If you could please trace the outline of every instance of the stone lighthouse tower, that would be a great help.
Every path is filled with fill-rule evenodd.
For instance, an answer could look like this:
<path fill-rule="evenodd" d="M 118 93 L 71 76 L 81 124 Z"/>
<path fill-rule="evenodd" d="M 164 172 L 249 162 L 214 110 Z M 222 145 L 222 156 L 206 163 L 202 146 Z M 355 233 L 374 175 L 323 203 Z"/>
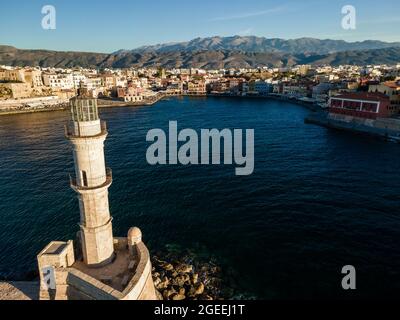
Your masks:
<path fill-rule="evenodd" d="M 72 147 L 75 169 L 75 174 L 70 177 L 70 185 L 76 193 L 79 201 L 80 215 L 79 245 L 75 250 L 73 241 L 53 241 L 44 248 L 37 256 L 40 279 L 40 300 L 156 300 L 160 297 L 154 286 L 152 275 L 152 268 L 149 251 L 142 240 L 142 232 L 136 227 L 130 228 L 126 237 L 113 237 L 112 226 L 112 219 L 109 212 L 108 189 L 112 182 L 111 170 L 105 167 L 104 144 L 107 134 L 105 122 L 101 121 L 98 114 L 97 100 L 90 97 L 82 87 L 77 96 L 70 100 L 70 120 L 66 128 L 66 135 Z"/>
<path fill-rule="evenodd" d="M 80 212 L 80 236 L 84 261 L 89 266 L 97 267 L 107 264 L 112 261 L 114 255 L 112 227 L 112 219 L 109 212 L 108 193 L 108 189 L 112 182 L 112 177 L 111 170 L 106 168 L 105 164 L 104 149 L 104 142 L 107 136 L 106 124 L 100 120 L 98 115 L 97 100 L 88 96 L 83 88 L 81 88 L 77 97 L 71 99 L 71 114 L 69 130 L 67 136 L 73 147 L 73 154 L 75 166 L 75 177 L 71 177 L 71 186 L 78 195 Z"/>

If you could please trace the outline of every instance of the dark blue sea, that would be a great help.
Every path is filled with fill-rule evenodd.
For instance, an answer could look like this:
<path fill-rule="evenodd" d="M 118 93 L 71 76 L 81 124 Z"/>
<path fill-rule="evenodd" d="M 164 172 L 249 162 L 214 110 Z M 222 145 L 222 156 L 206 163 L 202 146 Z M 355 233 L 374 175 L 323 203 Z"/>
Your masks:
<path fill-rule="evenodd" d="M 169 245 L 201 251 L 216 257 L 237 288 L 247 296 L 266 299 L 305 298 L 392 298 L 400 295 L 400 145 L 353 134 L 305 124 L 304 119 L 309 111 L 291 103 L 271 100 L 216 98 L 170 98 L 150 107 L 132 107 L 101 110 L 101 117 L 108 122 L 109 134 L 105 149 L 107 165 L 113 169 L 114 182 L 110 190 L 110 203 L 115 235 L 124 236 L 131 226 L 139 226 L 150 249 L 154 251 Z M 28 271 L 36 269 L 36 255 L 49 241 L 73 239 L 78 229 L 79 211 L 76 196 L 69 186 L 68 174 L 73 172 L 72 154 L 64 135 L 63 126 L 67 119 L 66 112 L 0 116 L 0 278 L 21 279 Z M 146 133 L 153 128 L 167 129 L 169 120 L 178 120 L 178 128 L 255 129 L 255 170 L 252 176 L 235 176 L 235 165 L 205 166 L 149 166 L 146 160 Z M 357 291 L 344 291 L 341 286 L 341 268 L 351 264 L 357 269 Z"/>

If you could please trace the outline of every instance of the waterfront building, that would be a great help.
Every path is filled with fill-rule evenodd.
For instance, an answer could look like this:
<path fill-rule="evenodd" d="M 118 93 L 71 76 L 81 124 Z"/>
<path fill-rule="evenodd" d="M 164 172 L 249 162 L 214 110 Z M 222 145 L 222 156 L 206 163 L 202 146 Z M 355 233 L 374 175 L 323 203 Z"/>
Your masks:
<path fill-rule="evenodd" d="M 1 68 L 0 69 L 0 81 L 5 81 L 6 79 L 6 73 L 7 69 Z"/>
<path fill-rule="evenodd" d="M 244 96 L 248 95 L 250 90 L 249 89 L 249 83 L 246 81 L 242 81 L 239 86 L 239 90 L 242 96 Z"/>
<path fill-rule="evenodd" d="M 86 83 L 85 85 L 88 90 L 101 89 L 102 87 L 102 78 L 100 77 L 89 77 L 91 78 L 87 78 Z"/>
<path fill-rule="evenodd" d="M 276 94 L 282 94 L 283 90 L 283 85 L 284 87 L 283 83 L 276 83 L 274 84 L 273 85 L 273 93 Z"/>
<path fill-rule="evenodd" d="M 142 236 L 139 228 L 131 228 L 126 238 L 114 238 L 112 228 L 112 218 L 109 211 L 108 190 L 112 182 L 112 172 L 105 166 L 104 147 L 104 142 L 108 134 L 105 122 L 101 121 L 98 114 L 97 100 L 90 97 L 82 85 L 78 96 L 71 99 L 70 123 L 66 127 L 66 136 L 71 143 L 75 165 L 75 176 L 70 178 L 70 185 L 77 194 L 80 211 L 80 228 L 76 242 L 70 241 L 65 242 L 57 241 L 52 242 L 41 251 L 38 256 L 38 263 L 41 282 L 40 289 L 40 298 L 47 300 L 81 299 L 86 300 L 152 300 L 157 299 L 151 273 L 152 269 L 149 253 L 142 241 Z"/>
<path fill-rule="evenodd" d="M 125 102 L 138 102 L 143 101 L 144 98 L 142 94 L 143 90 L 142 88 L 134 86 L 131 85 L 126 88 L 117 88 L 117 97 L 121 100 Z"/>
<path fill-rule="evenodd" d="M 196 80 L 189 82 L 187 85 L 187 94 L 192 95 L 202 95 L 206 94 L 206 84 L 204 80 Z"/>
<path fill-rule="evenodd" d="M 312 98 L 317 101 L 322 102 L 327 102 L 328 98 L 329 91 L 333 89 L 335 86 L 336 85 L 326 82 L 322 83 L 320 83 L 312 88 Z"/>
<path fill-rule="evenodd" d="M 308 95 L 308 91 L 307 87 L 303 86 L 290 84 L 291 85 L 284 85 L 282 90 L 282 94 L 287 96 L 289 97 L 298 98 L 305 97 Z"/>
<path fill-rule="evenodd" d="M 266 81 L 259 80 L 254 82 L 254 91 L 256 91 L 259 95 L 263 96 L 267 95 L 273 91 L 273 86 L 271 83 L 267 83 Z"/>
<path fill-rule="evenodd" d="M 211 89 L 212 93 L 223 94 L 227 93 L 229 88 L 229 82 L 224 78 L 219 81 L 215 82 L 214 81 L 211 85 Z"/>
<path fill-rule="evenodd" d="M 369 92 L 374 93 L 374 92 L 378 92 L 388 96 L 390 100 L 390 104 L 389 109 L 390 114 L 396 114 L 400 113 L 400 81 L 389 81 L 384 83 L 374 84 L 369 86 Z"/>
<path fill-rule="evenodd" d="M 27 69 L 25 70 L 24 71 L 24 76 L 25 82 L 33 88 L 39 88 L 43 86 L 42 76 L 42 72 L 39 70 L 31 69 Z"/>
<path fill-rule="evenodd" d="M 17 68 L 15 69 L 0 69 L 0 81 L 5 82 L 19 84 L 26 84 L 27 89 L 31 88 L 33 89 L 37 88 L 41 88 L 43 85 L 42 76 L 42 72 L 39 70 L 31 68 L 21 69 Z M 16 93 L 17 90 L 14 89 L 14 96 L 23 97 L 27 96 Z M 14 88 L 21 88 L 26 87 L 24 86 L 18 85 Z M 29 92 L 28 95 L 29 97 Z"/>
<path fill-rule="evenodd" d="M 77 88 L 74 84 L 73 78 L 72 74 L 64 73 L 44 73 L 43 76 L 43 83 L 47 86 L 53 89 L 57 89 L 66 90 Z"/>
<path fill-rule="evenodd" d="M 26 83 L 16 82 L 9 82 L 5 83 L 0 83 L 0 91 L 2 92 L 4 91 L 9 93 L 9 96 L 5 96 L 5 98 L 9 98 L 16 99 L 26 98 L 30 97 L 32 93 L 32 89 L 31 86 Z M 4 98 L 1 95 L 0 98 Z"/>
<path fill-rule="evenodd" d="M 242 81 L 241 79 L 237 78 L 229 78 L 228 81 L 229 90 L 231 94 L 237 95 L 239 92 L 239 86 Z"/>
<path fill-rule="evenodd" d="M 167 87 L 166 90 L 168 94 L 177 95 L 182 94 L 183 90 L 183 83 L 179 81 L 172 81 L 174 82 L 170 82 Z"/>
<path fill-rule="evenodd" d="M 109 90 L 113 88 L 115 84 L 115 76 L 111 74 L 105 74 L 101 76 L 102 82 L 102 86 Z"/>
<path fill-rule="evenodd" d="M 390 116 L 389 105 L 390 107 L 390 100 L 386 95 L 379 93 L 366 93 L 361 92 L 357 93 L 347 93 L 332 97 L 329 102 L 329 113 L 335 115 L 340 115 L 368 119 L 386 118 Z"/>
<path fill-rule="evenodd" d="M 72 72 L 72 79 L 74 88 L 79 88 L 81 84 L 81 83 L 85 84 L 87 80 L 87 77 L 83 74 L 80 72 Z"/>
<path fill-rule="evenodd" d="M 22 69 L 18 69 L 20 68 L 16 69 L 2 69 L 0 73 L 0 79 L 1 81 L 14 82 L 21 82 L 25 83 L 26 82 L 25 77 L 25 71 Z"/>

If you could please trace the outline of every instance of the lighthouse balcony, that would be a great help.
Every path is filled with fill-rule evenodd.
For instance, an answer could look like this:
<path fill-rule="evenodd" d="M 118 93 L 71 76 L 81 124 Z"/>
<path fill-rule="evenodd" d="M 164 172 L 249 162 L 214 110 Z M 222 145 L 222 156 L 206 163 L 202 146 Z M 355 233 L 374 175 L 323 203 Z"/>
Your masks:
<path fill-rule="evenodd" d="M 76 191 L 89 191 L 101 188 L 108 187 L 112 184 L 112 179 L 113 181 L 112 175 L 112 171 L 110 168 L 106 168 L 106 175 L 105 180 L 102 184 L 93 186 L 94 185 L 89 185 L 87 181 L 78 182 L 78 180 L 74 177 L 70 175 L 70 187 Z"/>
<path fill-rule="evenodd" d="M 93 122 L 72 122 L 64 126 L 65 130 L 65 136 L 67 139 L 88 138 L 94 138 L 102 136 L 108 134 L 106 121 L 95 121 Z"/>

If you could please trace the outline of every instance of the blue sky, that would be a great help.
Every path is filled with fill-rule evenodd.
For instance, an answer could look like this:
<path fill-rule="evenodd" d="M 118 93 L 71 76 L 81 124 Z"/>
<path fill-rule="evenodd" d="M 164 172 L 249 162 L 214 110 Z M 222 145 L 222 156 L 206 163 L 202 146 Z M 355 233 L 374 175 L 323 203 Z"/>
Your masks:
<path fill-rule="evenodd" d="M 388 41 L 400 41 L 400 0 L 279 0 L 203 0 L 199 1 L 183 0 L 154 0 L 150 1 L 134 0 L 116 0 L 112 1 L 96 0 L 48 0 L 44 1 L 30 0 L 15 0 L 3 3 L 0 15 L 0 44 L 7 44 L 22 48 L 103 52 L 111 52 L 121 49 L 132 49 L 142 45 L 179 41 L 186 41 L 197 37 L 243 35 L 251 35 L 289 39 L 303 37 L 327 38 L 354 41 L 369 39 Z M 357 30 L 345 30 L 341 28 L 342 7 L 349 4 L 357 9 Z M 43 30 L 41 26 L 42 15 L 41 10 L 44 5 L 53 5 L 56 9 L 56 30 Z"/>

